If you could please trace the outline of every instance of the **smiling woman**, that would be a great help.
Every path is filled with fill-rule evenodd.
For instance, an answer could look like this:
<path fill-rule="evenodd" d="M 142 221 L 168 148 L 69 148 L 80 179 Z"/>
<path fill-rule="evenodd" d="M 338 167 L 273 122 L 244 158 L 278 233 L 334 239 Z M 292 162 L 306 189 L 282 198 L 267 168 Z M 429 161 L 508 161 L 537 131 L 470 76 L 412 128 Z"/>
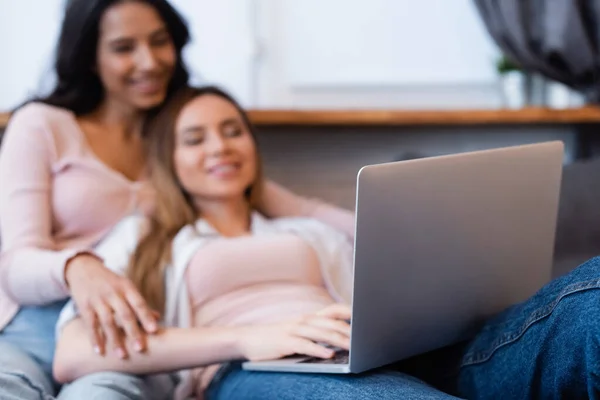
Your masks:
<path fill-rule="evenodd" d="M 182 110 L 176 125 L 175 150 L 174 159 L 176 170 L 182 184 L 191 189 L 195 195 L 202 196 L 205 200 L 198 206 L 202 209 L 210 206 L 211 201 L 227 198 L 233 192 L 243 191 L 248 187 L 250 194 L 259 173 L 258 155 L 254 136 L 238 114 L 237 110 L 224 98 L 215 95 L 196 98 Z M 208 155 L 214 152 L 223 154 L 227 149 L 226 157 L 211 160 Z M 194 122 L 203 117 L 207 122 L 203 125 L 198 125 Z M 227 116 L 226 118 L 214 119 L 213 115 Z M 205 110 L 217 110 L 210 114 Z M 197 165 L 204 165 L 204 169 L 199 169 Z"/>
<path fill-rule="evenodd" d="M 104 86 L 104 107 L 110 107 L 109 102 L 119 103 L 121 107 L 137 109 L 148 109 L 161 103 L 165 96 L 176 62 L 176 53 L 170 34 L 160 16 L 151 5 L 132 3 L 125 3 L 107 10 L 100 23 L 96 71 Z"/>

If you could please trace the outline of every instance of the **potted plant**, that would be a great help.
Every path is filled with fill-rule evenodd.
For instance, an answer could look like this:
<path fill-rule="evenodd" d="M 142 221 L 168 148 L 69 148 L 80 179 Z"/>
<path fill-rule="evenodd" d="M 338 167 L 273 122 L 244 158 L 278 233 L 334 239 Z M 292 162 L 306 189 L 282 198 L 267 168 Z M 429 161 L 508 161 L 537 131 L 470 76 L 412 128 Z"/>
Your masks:
<path fill-rule="evenodd" d="M 503 54 L 498 60 L 496 64 L 496 69 L 500 79 L 500 90 L 504 107 L 515 109 L 522 108 L 526 102 L 526 93 L 525 86 L 526 84 L 525 75 L 519 66 Z"/>

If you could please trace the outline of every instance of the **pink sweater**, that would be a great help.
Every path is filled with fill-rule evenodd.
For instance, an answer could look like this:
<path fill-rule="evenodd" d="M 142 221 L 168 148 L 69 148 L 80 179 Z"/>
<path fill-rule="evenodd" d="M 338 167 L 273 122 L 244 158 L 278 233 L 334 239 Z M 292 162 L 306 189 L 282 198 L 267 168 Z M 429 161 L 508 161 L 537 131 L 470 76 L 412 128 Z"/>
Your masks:
<path fill-rule="evenodd" d="M 68 294 L 63 272 L 66 262 L 79 252 L 88 250 L 115 224 L 138 207 L 142 201 L 139 194 L 144 182 L 132 182 L 100 161 L 89 146 L 72 112 L 34 102 L 24 107 L 13 116 L 8 125 L 0 151 L 0 237 L 2 241 L 0 260 L 0 330 L 7 324 L 18 309 L 18 305 L 39 305 L 66 298 Z"/>
<path fill-rule="evenodd" d="M 68 297 L 68 292 L 64 279 L 64 266 L 70 258 L 82 251 L 88 251 L 122 218 L 145 207 L 152 200 L 143 195 L 144 181 L 133 182 L 104 164 L 94 154 L 71 112 L 51 106 L 33 103 L 16 112 L 9 122 L 0 151 L 0 236 L 2 243 L 0 258 L 0 330 L 6 326 L 21 305 L 40 305 Z M 272 183 L 268 183 L 266 187 L 264 211 L 268 216 L 309 216 L 319 219 L 352 235 L 354 222 L 352 213 L 315 201 L 304 199 Z"/>

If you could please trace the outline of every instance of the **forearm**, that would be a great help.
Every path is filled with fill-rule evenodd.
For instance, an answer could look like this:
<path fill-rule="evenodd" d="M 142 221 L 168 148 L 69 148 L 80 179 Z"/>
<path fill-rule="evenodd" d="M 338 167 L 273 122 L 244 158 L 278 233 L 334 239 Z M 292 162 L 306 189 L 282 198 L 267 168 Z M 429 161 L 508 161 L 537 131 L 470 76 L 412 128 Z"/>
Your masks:
<path fill-rule="evenodd" d="M 234 328 L 166 328 L 153 335 L 147 337 L 147 352 L 139 353 L 131 351 L 127 359 L 121 359 L 113 352 L 108 352 L 103 356 L 95 354 L 89 340 L 81 319 L 76 319 L 69 323 L 63 330 L 57 346 L 54 362 L 54 375 L 57 382 L 65 383 L 92 373 L 106 371 L 119 372 L 139 375 L 169 372 L 203 366 L 242 358 L 238 344 L 238 330 Z"/>
<path fill-rule="evenodd" d="M 348 238 L 354 238 L 355 230 L 355 214 L 348 210 L 337 207 L 327 203 L 317 203 L 317 204 L 312 211 L 310 217 L 314 218 L 344 233 Z"/>
<path fill-rule="evenodd" d="M 56 156 L 55 142 L 52 136 L 54 126 L 48 117 L 57 111 L 50 111 L 40 105 L 30 104 L 22 108 L 13 115 L 4 135 L 0 157 L 0 181 L 2 186 L 0 192 L 0 236 L 2 240 L 2 256 L 0 260 L 0 282 L 7 293 L 18 303 L 24 305 L 44 304 L 64 298 L 69 294 L 64 283 L 63 270 L 66 260 L 70 257 L 69 250 L 59 250 L 54 239 L 55 227 L 53 192 Z"/>
<path fill-rule="evenodd" d="M 266 216 L 274 218 L 287 217 L 305 217 L 314 218 L 343 232 L 350 237 L 354 236 L 355 217 L 353 212 L 321 201 L 300 196 L 282 186 L 270 181 L 266 181 L 264 189 L 263 200 L 260 209 Z"/>
<path fill-rule="evenodd" d="M 22 305 L 42 305 L 66 298 L 69 294 L 64 278 L 64 267 L 66 262 L 79 252 L 73 250 L 55 251 L 36 248 L 20 248 L 13 250 L 9 250 L 4 253 L 0 262 L 0 282 L 7 293 L 18 303 Z"/>

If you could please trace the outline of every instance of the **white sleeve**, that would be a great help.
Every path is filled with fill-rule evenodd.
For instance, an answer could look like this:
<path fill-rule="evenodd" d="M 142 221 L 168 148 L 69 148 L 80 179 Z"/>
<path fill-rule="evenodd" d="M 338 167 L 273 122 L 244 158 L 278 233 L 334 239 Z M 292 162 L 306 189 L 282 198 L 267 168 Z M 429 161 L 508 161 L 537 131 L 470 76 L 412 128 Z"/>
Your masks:
<path fill-rule="evenodd" d="M 211 239 L 199 234 L 195 226 L 187 225 L 179 231 L 173 240 L 172 245 L 172 264 L 166 270 L 165 276 L 166 288 L 166 300 L 164 318 L 165 325 L 186 328 L 192 326 L 190 302 L 185 279 L 186 272 L 190 262 L 199 249 L 208 243 Z"/>
<path fill-rule="evenodd" d="M 106 267 L 120 275 L 125 275 L 129 262 L 129 260 L 135 249 L 140 238 L 142 230 L 146 221 L 144 217 L 135 215 L 125 218 L 114 227 L 94 248 L 95 254 L 102 258 Z M 70 321 L 76 318 L 79 314 L 74 302 L 71 298 L 62 309 L 56 325 L 56 338 L 58 338 L 63 327 Z"/>

